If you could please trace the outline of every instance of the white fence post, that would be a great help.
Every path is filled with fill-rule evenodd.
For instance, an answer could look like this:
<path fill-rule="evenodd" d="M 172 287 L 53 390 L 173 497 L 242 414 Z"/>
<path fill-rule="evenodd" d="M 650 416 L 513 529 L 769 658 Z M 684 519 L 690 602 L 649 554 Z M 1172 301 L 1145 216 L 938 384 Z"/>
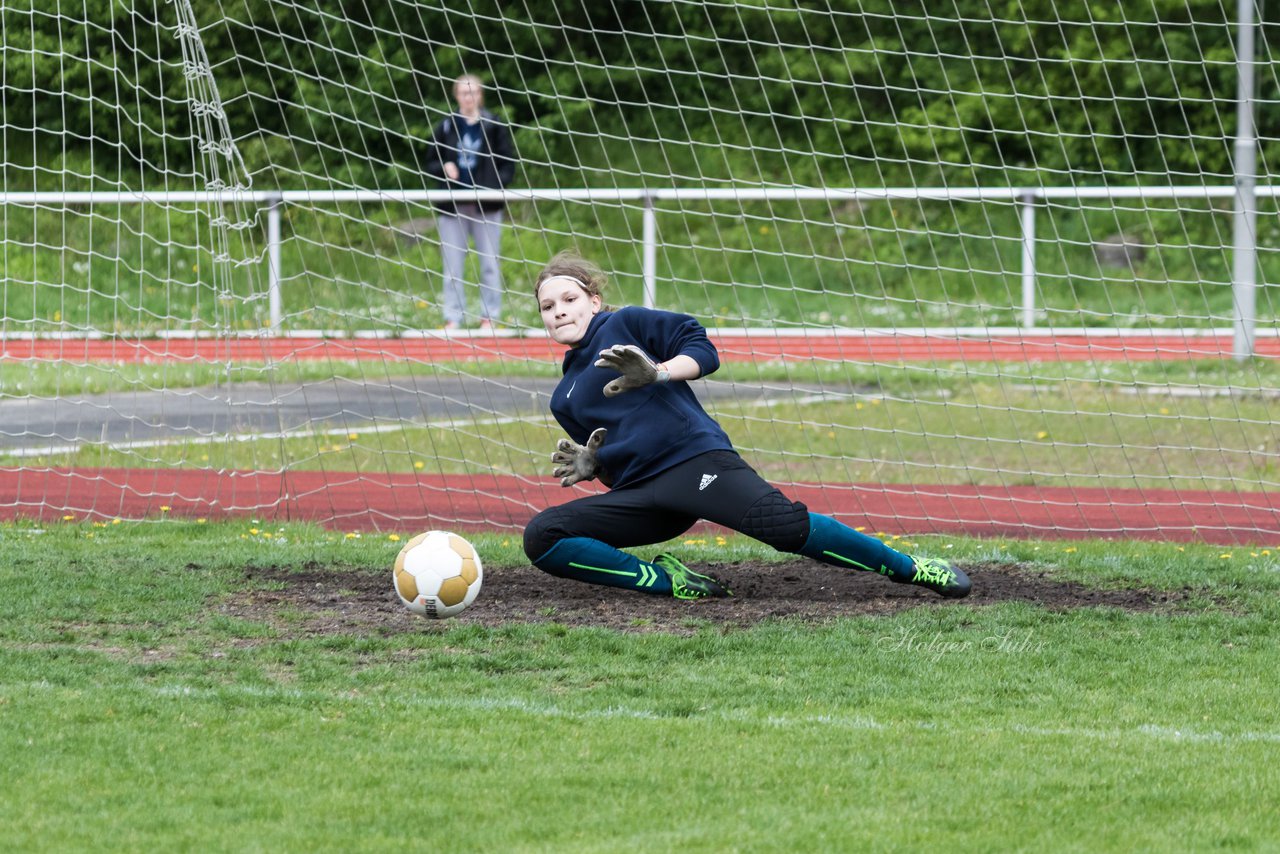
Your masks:
<path fill-rule="evenodd" d="M 655 201 L 653 195 L 645 195 L 643 207 L 642 247 L 643 269 L 643 307 L 653 309 L 656 305 L 656 213 Z"/>
<path fill-rule="evenodd" d="M 1036 207 L 1036 196 L 1034 191 L 1028 191 L 1021 196 L 1022 254 L 1021 279 L 1022 303 L 1022 327 L 1028 329 L 1035 327 L 1036 295 L 1036 259 L 1035 255 Z"/>
<path fill-rule="evenodd" d="M 268 196 L 267 219 L 268 302 L 269 301 L 270 334 L 275 335 L 280 334 L 282 322 L 281 289 L 281 210 L 283 201 L 280 193 L 273 193 Z"/>

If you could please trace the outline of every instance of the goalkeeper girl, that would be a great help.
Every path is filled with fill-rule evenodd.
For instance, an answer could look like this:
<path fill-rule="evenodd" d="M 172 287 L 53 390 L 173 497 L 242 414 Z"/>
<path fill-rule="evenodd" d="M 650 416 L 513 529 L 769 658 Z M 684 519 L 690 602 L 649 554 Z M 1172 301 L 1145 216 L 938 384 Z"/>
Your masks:
<path fill-rule="evenodd" d="M 602 301 L 603 275 L 594 265 L 568 253 L 560 253 L 538 275 L 534 290 L 544 324 L 552 340 L 569 348 L 563 359 L 563 377 L 551 397 L 551 411 L 570 439 L 561 439 L 552 459 L 562 487 L 597 478 L 611 490 L 546 509 L 531 520 L 524 533 L 524 550 L 535 566 L 555 576 L 686 599 L 729 596 L 729 588 L 712 577 L 690 569 L 670 554 L 659 554 L 650 563 L 619 550 L 667 541 L 685 532 L 699 520 L 707 520 L 745 534 L 782 551 L 801 555 L 841 568 L 879 573 L 894 582 L 918 585 L 950 599 L 967 596 L 971 587 L 967 575 L 944 560 L 912 557 L 790 499 L 767 483 L 737 454 L 722 427 L 703 410 L 688 382 L 716 371 L 720 360 L 703 327 L 691 316 L 635 307 L 613 310 Z"/>

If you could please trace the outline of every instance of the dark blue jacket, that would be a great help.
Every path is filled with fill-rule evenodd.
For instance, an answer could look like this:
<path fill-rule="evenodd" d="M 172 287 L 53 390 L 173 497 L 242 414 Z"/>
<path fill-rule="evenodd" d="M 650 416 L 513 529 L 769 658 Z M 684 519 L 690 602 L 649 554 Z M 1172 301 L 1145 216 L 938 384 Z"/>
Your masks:
<path fill-rule="evenodd" d="M 557 421 L 574 441 L 583 445 L 594 428 L 607 427 L 608 435 L 597 456 L 602 469 L 611 477 L 614 489 L 637 482 L 710 450 L 732 450 L 730 440 L 715 420 L 704 411 L 688 382 L 654 384 L 606 399 L 603 386 L 620 376 L 616 370 L 594 367 L 601 350 L 617 344 L 633 344 L 644 350 L 658 364 L 683 353 L 699 363 L 704 377 L 719 368 L 719 356 L 698 321 L 687 315 L 628 306 L 616 312 L 601 312 L 593 318 L 580 344 L 567 352 L 563 361 L 564 376 L 553 393 L 550 408 Z"/>
<path fill-rule="evenodd" d="M 431 149 L 426 156 L 426 171 L 441 182 L 441 189 L 503 189 L 511 183 L 515 175 L 516 157 L 510 131 L 495 115 L 482 109 L 480 121 L 482 138 L 484 143 L 473 178 L 473 183 L 466 185 L 445 178 L 444 163 L 458 161 L 464 119 L 458 114 L 452 114 L 439 123 L 434 130 Z M 480 202 L 479 206 L 486 212 L 504 210 L 505 203 L 498 200 Z M 451 201 L 443 201 L 436 204 L 437 211 L 451 215 L 456 214 L 456 204 Z"/>

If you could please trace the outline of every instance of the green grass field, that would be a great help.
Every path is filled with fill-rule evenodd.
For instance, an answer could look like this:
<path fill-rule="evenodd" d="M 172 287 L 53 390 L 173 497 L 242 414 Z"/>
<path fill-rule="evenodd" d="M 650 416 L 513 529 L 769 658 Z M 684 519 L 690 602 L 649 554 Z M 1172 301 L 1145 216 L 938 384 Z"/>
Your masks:
<path fill-rule="evenodd" d="M 894 201 L 839 205 L 821 202 L 664 203 L 658 207 L 657 305 L 693 314 L 709 326 L 837 326 L 846 327 L 1016 326 L 1020 321 L 1022 259 L 1018 208 L 1007 203 Z M 40 252 L 11 251 L 0 258 L 5 316 L 21 331 L 135 334 L 160 330 L 245 331 L 266 326 L 265 214 L 249 209 L 226 212 L 232 221 L 248 225 L 225 234 L 210 227 L 207 209 L 134 205 L 32 209 L 0 205 L 0 228 L 13 246 L 39 245 Z M 1150 201 L 1138 207 L 1055 203 L 1040 210 L 1037 223 L 1037 300 L 1040 326 L 1148 328 L 1229 326 L 1233 315 L 1229 210 L 1206 203 Z M 389 204 L 286 206 L 282 224 L 281 291 L 285 329 L 417 331 L 441 326 L 438 240 L 428 205 Z M 538 269 L 555 251 L 575 247 L 614 275 L 610 300 L 619 305 L 643 302 L 640 205 L 518 202 L 512 205 L 502 250 L 507 320 L 516 328 L 541 328 L 529 290 Z M 1144 253 L 1131 267 L 1100 264 L 1093 245 L 1122 233 Z M 1259 233 L 1259 282 L 1277 281 L 1280 257 L 1272 250 L 1280 230 L 1269 225 Z M 1259 325 L 1273 326 L 1278 312 L 1269 289 L 1258 292 Z M 479 281 L 473 256 L 467 281 Z M 214 238 L 227 263 L 214 261 Z"/>
<path fill-rule="evenodd" d="M 923 540 L 923 550 L 949 545 L 960 560 L 1019 564 L 1027 571 L 1105 588 L 1142 587 L 1179 594 L 1179 605 L 1144 613 L 1101 607 L 1052 612 L 1031 604 L 923 606 L 888 616 L 806 623 L 780 618 L 750 628 L 722 629 L 691 619 L 686 633 L 628 633 L 547 623 L 492 626 L 413 622 L 411 628 L 325 636 L 295 631 L 288 612 L 266 621 L 232 616 L 221 606 L 253 586 L 248 567 L 385 575 L 399 545 L 385 534 L 354 537 L 300 525 L 263 530 L 247 521 L 214 525 L 168 522 L 0 527 L 0 755 L 5 756 L 0 821 L 10 850 L 557 851 L 680 850 L 1272 850 L 1280 843 L 1277 685 L 1280 561 L 1274 549 L 1122 543 L 1050 543 Z M 525 566 L 515 537 L 473 535 L 489 566 Z M 735 539 L 722 551 L 728 560 L 768 557 Z M 711 560 L 713 544 L 692 556 Z"/>

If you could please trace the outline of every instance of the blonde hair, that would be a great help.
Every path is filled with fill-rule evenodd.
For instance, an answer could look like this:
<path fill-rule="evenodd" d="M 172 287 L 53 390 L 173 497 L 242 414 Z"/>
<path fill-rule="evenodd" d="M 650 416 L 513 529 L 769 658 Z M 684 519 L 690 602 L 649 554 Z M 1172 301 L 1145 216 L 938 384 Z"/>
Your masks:
<path fill-rule="evenodd" d="M 478 76 L 468 73 L 464 73 L 455 79 L 453 86 L 455 92 L 463 83 L 468 83 L 476 90 L 478 94 L 482 95 L 484 88 L 483 82 Z"/>
<path fill-rule="evenodd" d="M 614 311 L 614 307 L 603 304 L 603 292 L 608 283 L 606 274 L 596 265 L 573 252 L 567 250 L 558 253 L 545 265 L 536 278 L 534 288 L 534 295 L 537 300 L 541 285 L 549 279 L 563 277 L 571 279 L 578 283 L 589 296 L 600 297 L 602 301 L 602 311 Z"/>

